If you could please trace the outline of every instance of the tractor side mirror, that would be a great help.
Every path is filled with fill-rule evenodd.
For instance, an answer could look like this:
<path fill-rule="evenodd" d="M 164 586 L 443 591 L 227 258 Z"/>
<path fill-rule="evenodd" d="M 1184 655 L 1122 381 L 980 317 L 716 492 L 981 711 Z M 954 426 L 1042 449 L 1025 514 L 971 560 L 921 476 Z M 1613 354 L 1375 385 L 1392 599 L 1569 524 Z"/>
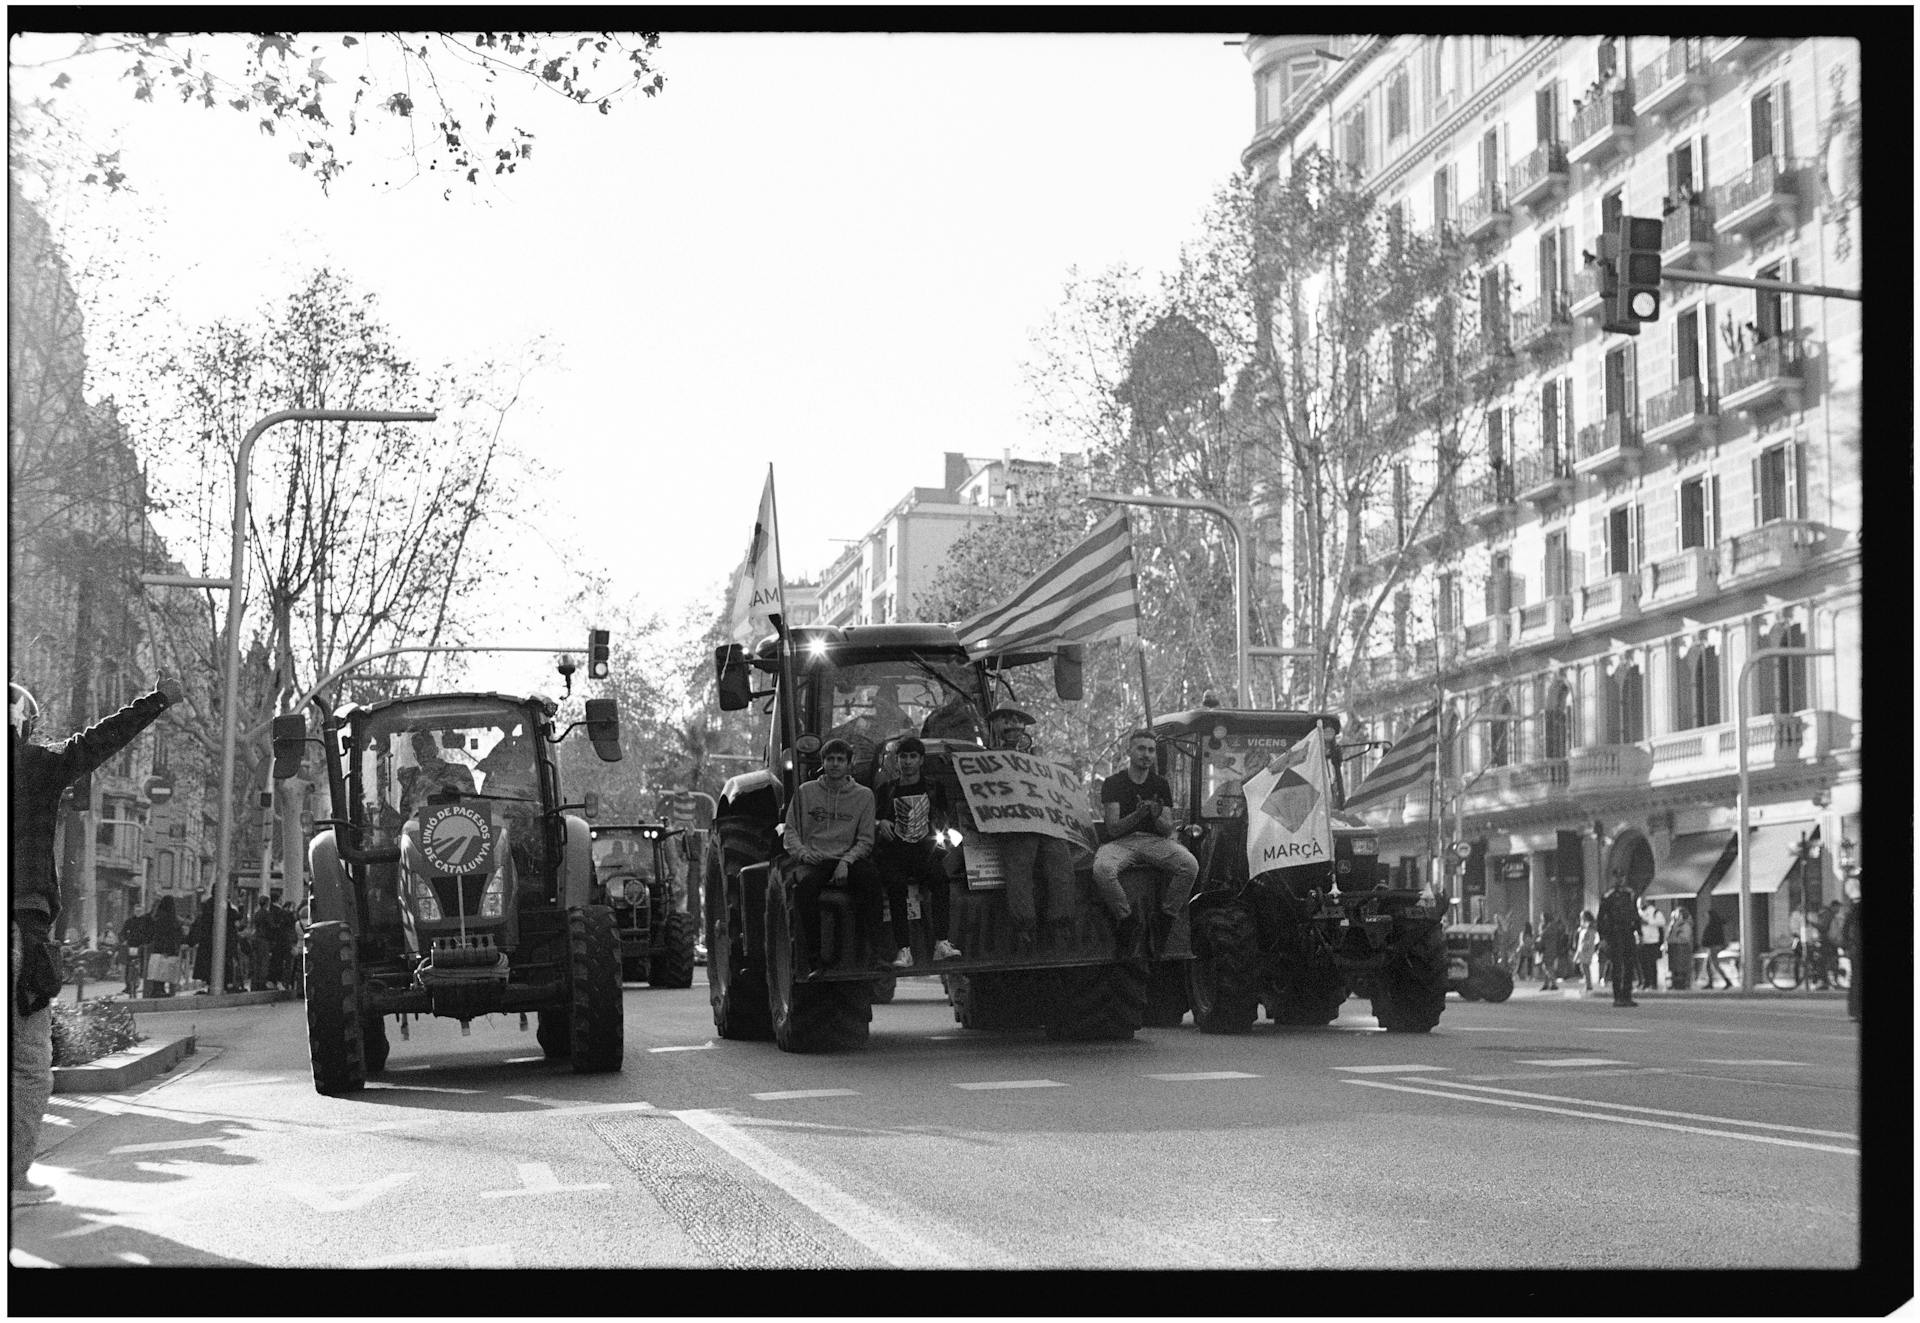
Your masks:
<path fill-rule="evenodd" d="M 1058 697 L 1066 701 L 1078 701 L 1084 697 L 1084 644 L 1062 644 L 1054 654 L 1053 663 L 1054 686 Z"/>
<path fill-rule="evenodd" d="M 305 718 L 299 712 L 273 717 L 271 725 L 273 756 L 272 777 L 276 780 L 286 780 L 299 774 L 303 766 L 305 747 L 308 739 Z"/>
<path fill-rule="evenodd" d="M 742 647 L 736 643 L 730 643 L 715 649 L 715 667 L 719 706 L 724 711 L 744 710 L 750 705 L 752 680 L 750 667 Z"/>
<path fill-rule="evenodd" d="M 582 811 L 584 816 L 591 821 L 599 816 L 600 808 L 600 801 L 598 793 L 589 791 L 583 797 Z"/>
<path fill-rule="evenodd" d="M 616 700 L 608 698 L 593 698 L 585 701 L 585 722 L 590 740 L 597 756 L 604 762 L 618 762 L 623 756 L 619 741 L 619 729 Z"/>

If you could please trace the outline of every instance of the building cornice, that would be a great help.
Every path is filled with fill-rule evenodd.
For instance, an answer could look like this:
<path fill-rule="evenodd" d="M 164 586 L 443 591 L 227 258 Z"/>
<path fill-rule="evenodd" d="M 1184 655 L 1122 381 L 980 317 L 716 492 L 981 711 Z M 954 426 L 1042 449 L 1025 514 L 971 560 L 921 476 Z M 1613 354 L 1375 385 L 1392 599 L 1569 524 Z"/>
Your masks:
<path fill-rule="evenodd" d="M 1368 185 L 1370 191 L 1378 193 L 1393 186 L 1427 158 L 1437 145 L 1447 140 L 1501 99 L 1569 40 L 1563 36 L 1550 36 L 1541 39 L 1515 59 L 1503 73 L 1468 97 L 1458 109 L 1399 155 L 1396 160 L 1373 177 Z"/>

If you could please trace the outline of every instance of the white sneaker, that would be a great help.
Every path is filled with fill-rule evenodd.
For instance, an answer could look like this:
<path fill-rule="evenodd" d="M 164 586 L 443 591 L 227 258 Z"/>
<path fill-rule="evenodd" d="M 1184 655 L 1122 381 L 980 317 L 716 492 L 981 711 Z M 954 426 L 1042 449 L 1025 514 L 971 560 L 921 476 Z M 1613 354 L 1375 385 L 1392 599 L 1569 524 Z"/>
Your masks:
<path fill-rule="evenodd" d="M 912 950 L 908 947 L 901 947 L 892 963 L 894 968 L 908 968 L 914 964 L 914 956 Z"/>
<path fill-rule="evenodd" d="M 936 943 L 933 953 L 934 960 L 938 961 L 961 958 L 963 953 L 952 945 L 948 940 L 942 939 Z"/>

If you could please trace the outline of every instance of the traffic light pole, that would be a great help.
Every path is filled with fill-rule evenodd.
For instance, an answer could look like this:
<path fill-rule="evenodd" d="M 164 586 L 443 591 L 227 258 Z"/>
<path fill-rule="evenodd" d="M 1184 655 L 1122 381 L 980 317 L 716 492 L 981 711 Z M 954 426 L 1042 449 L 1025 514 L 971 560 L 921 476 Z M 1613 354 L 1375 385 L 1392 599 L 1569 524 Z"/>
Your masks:
<path fill-rule="evenodd" d="M 1661 279 L 1679 282 L 1724 285 L 1773 292 L 1847 299 L 1861 301 L 1861 291 L 1804 283 L 1700 273 L 1689 269 L 1662 266 Z"/>

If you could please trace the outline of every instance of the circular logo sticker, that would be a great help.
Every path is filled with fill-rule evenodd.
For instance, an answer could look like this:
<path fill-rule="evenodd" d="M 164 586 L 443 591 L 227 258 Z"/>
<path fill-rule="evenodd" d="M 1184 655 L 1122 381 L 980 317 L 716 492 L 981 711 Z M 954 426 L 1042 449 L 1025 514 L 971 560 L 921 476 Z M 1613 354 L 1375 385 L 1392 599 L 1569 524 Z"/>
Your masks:
<path fill-rule="evenodd" d="M 447 876 L 466 876 L 488 869 L 492 863 L 493 847 L 491 826 L 486 813 L 464 804 L 433 806 L 422 814 L 420 836 L 421 850 L 437 874 Z"/>

